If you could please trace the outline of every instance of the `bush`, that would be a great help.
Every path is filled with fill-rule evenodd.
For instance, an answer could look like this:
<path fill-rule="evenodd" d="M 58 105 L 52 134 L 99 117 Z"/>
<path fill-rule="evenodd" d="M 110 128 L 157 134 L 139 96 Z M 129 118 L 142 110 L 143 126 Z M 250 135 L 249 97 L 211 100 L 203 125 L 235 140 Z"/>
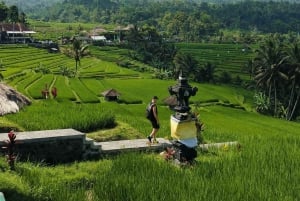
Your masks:
<path fill-rule="evenodd" d="M 8 119 L 22 126 L 26 130 L 46 130 L 55 129 L 72 128 L 78 130 L 82 132 L 89 132 L 105 128 L 111 128 L 116 125 L 114 113 L 106 109 L 101 107 L 97 107 L 93 104 L 78 104 L 67 102 L 59 102 L 59 103 L 54 100 L 48 100 L 43 101 L 35 104 L 35 107 L 26 107 L 21 113 L 7 115 Z M 57 112 L 59 111 L 65 111 L 63 112 Z"/>

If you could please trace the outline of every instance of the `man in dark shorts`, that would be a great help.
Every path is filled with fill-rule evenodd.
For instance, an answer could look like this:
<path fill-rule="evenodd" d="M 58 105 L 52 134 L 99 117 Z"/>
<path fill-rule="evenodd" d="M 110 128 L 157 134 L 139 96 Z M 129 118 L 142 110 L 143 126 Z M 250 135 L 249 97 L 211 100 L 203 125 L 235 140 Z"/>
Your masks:
<path fill-rule="evenodd" d="M 149 118 L 149 119 L 151 123 L 152 127 L 152 131 L 148 137 L 147 137 L 150 143 L 152 142 L 157 144 L 156 135 L 160 127 L 159 123 L 158 112 L 156 103 L 157 103 L 158 98 L 157 96 L 153 96 L 153 97 L 150 104 L 148 105 L 149 113 L 150 111 Z M 153 138 L 153 142 L 152 140 Z"/>

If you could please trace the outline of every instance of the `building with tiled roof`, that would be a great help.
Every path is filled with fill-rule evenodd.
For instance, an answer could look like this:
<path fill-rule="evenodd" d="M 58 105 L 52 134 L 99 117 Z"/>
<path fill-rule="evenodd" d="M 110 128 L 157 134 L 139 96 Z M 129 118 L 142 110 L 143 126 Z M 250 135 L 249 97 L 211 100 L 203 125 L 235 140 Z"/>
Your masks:
<path fill-rule="evenodd" d="M 0 43 L 22 43 L 31 42 L 32 40 L 32 34 L 35 34 L 36 32 L 29 29 L 24 24 L 20 23 L 12 23 L 14 24 L 8 23 L 0 23 Z"/>

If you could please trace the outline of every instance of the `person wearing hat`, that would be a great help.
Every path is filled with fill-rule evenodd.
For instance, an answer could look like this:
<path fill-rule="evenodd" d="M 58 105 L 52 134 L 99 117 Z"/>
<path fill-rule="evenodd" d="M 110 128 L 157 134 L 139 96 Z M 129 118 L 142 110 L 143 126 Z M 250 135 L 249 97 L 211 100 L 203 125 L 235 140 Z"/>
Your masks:
<path fill-rule="evenodd" d="M 149 109 L 149 118 L 148 118 L 151 123 L 152 127 L 152 131 L 148 137 L 147 137 L 150 143 L 157 143 L 156 136 L 157 133 L 160 127 L 159 123 L 158 112 L 156 103 L 157 103 L 158 98 L 157 96 L 153 96 L 153 97 L 147 108 L 148 111 Z M 153 138 L 153 142 L 152 140 Z"/>

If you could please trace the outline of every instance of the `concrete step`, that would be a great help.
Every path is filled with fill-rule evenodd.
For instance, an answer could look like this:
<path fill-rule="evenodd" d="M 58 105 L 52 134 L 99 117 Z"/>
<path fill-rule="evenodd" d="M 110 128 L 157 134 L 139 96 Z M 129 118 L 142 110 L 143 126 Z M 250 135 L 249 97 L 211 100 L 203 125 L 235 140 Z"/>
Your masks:
<path fill-rule="evenodd" d="M 100 153 L 103 154 L 115 153 L 127 151 L 141 151 L 145 150 L 160 151 L 164 149 L 167 146 L 171 145 L 170 141 L 163 138 L 159 138 L 157 139 L 158 143 L 154 144 L 150 144 L 148 140 L 146 139 L 123 140 L 117 141 L 96 142 L 95 141 L 95 146 L 99 147 Z"/>

